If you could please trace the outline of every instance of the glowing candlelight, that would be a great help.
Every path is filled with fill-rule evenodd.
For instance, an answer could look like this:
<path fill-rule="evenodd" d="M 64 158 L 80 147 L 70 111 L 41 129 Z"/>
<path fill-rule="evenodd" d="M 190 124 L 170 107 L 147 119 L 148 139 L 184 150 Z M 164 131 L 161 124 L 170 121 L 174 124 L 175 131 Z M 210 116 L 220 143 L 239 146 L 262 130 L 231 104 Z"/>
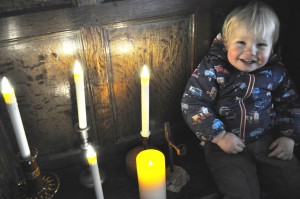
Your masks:
<path fill-rule="evenodd" d="M 143 151 L 142 151 L 137 155 L 136 159 L 137 173 L 138 177 L 139 191 L 140 199 L 166 199 L 166 189 L 165 158 L 162 152 L 154 149 L 148 149 Z"/>
<path fill-rule="evenodd" d="M 76 59 L 74 66 L 74 76 L 76 91 L 77 105 L 78 113 L 79 127 L 80 129 L 84 129 L 87 127 L 86 112 L 85 92 L 84 87 L 84 76 L 82 68 L 79 62 Z"/>
<path fill-rule="evenodd" d="M 23 125 L 18 106 L 14 90 L 13 88 L 6 77 L 3 77 L 1 84 L 1 89 L 9 114 L 12 124 L 17 141 L 20 152 L 20 154 L 23 159 L 29 158 L 31 156 L 30 151 L 27 140 Z"/>
<path fill-rule="evenodd" d="M 97 162 L 97 158 L 96 153 L 92 146 L 88 144 L 86 156 L 89 164 L 90 165 L 90 169 L 93 181 L 94 188 L 95 190 L 96 198 L 99 199 L 104 199 L 103 191 L 101 182 L 100 175 Z"/>
<path fill-rule="evenodd" d="M 141 135 L 144 137 L 149 137 L 150 133 L 149 128 L 149 83 L 150 77 L 148 67 L 145 65 L 144 65 L 142 70 L 141 77 L 141 106 L 142 122 L 142 126 Z"/>

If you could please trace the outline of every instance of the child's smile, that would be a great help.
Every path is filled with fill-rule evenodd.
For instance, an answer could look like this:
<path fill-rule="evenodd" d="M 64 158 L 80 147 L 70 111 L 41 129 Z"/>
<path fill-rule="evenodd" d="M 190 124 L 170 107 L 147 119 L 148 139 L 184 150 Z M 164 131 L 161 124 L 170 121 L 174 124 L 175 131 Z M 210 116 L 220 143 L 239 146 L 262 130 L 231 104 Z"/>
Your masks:
<path fill-rule="evenodd" d="M 232 34 L 230 38 L 226 42 L 227 49 L 228 51 L 227 56 L 230 63 L 236 68 L 241 71 L 246 72 L 251 72 L 255 70 L 264 66 L 267 62 L 270 56 L 272 48 L 272 36 L 273 31 L 272 28 L 266 28 L 264 31 L 264 35 L 261 33 L 255 34 L 251 31 L 249 31 L 248 26 L 246 22 L 241 22 Z"/>

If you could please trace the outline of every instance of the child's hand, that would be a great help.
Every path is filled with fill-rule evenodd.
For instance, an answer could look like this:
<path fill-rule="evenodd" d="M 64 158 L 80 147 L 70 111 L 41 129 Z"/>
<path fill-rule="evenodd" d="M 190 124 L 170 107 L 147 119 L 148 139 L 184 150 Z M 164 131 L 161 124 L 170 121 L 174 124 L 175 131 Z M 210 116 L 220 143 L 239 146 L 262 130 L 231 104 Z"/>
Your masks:
<path fill-rule="evenodd" d="M 213 139 L 212 142 L 216 143 L 224 152 L 228 153 L 235 154 L 242 151 L 245 146 L 245 145 L 241 139 L 234 134 L 229 132 L 224 134 L 223 135 L 222 137 L 218 137 L 218 139 Z"/>
<path fill-rule="evenodd" d="M 269 149 L 272 150 L 274 150 L 267 156 L 272 157 L 277 157 L 278 159 L 285 160 L 291 160 L 293 157 L 294 143 L 295 145 L 294 140 L 293 140 L 287 137 L 281 137 L 277 139 L 270 145 Z"/>

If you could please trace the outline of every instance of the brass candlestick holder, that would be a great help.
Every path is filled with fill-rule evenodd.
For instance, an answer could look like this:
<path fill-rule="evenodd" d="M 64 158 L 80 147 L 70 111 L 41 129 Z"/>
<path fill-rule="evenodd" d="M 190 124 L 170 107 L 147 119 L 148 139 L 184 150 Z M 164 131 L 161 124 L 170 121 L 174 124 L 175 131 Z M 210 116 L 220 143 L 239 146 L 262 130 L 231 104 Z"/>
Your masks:
<path fill-rule="evenodd" d="M 52 173 L 47 173 L 41 174 L 40 168 L 37 163 L 36 159 L 38 154 L 38 152 L 36 148 L 31 148 L 31 157 L 24 159 L 21 158 L 20 154 L 16 155 L 20 161 L 21 166 L 24 174 L 24 180 L 20 181 L 18 185 L 18 189 L 17 198 L 20 199 L 51 199 L 57 192 L 60 186 L 60 182 L 58 177 L 56 174 Z"/>
<path fill-rule="evenodd" d="M 84 155 L 86 154 L 89 143 L 88 137 L 89 138 L 88 134 L 89 126 L 88 126 L 84 129 L 79 128 L 79 124 L 77 122 L 74 127 L 75 131 L 78 132 L 80 140 L 81 140 L 80 145 L 80 147 Z M 94 187 L 93 180 L 91 174 L 90 169 L 88 166 L 88 164 L 86 164 L 87 169 L 86 167 L 81 173 L 79 179 L 81 185 L 87 188 L 92 188 Z M 103 170 L 99 167 L 99 170 L 101 183 L 104 183 L 105 179 L 105 174 Z M 85 158 L 84 158 L 85 160 L 87 159 Z M 85 162 L 87 163 L 86 160 Z"/>

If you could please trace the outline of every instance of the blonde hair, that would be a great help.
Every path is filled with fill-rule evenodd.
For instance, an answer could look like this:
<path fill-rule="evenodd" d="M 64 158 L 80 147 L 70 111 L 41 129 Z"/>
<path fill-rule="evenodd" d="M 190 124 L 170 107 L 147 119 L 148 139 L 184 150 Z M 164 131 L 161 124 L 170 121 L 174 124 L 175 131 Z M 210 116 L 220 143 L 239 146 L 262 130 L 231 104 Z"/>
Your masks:
<path fill-rule="evenodd" d="M 273 44 L 274 46 L 279 37 L 279 33 L 280 23 L 278 18 L 275 12 L 271 7 L 266 4 L 262 2 L 256 1 L 251 1 L 247 6 L 243 7 L 239 7 L 235 9 L 227 16 L 223 25 L 222 32 L 223 39 L 227 42 L 230 38 L 233 31 L 238 28 L 241 22 L 247 23 L 249 31 L 257 36 L 261 33 L 264 38 L 267 25 L 273 27 Z"/>

